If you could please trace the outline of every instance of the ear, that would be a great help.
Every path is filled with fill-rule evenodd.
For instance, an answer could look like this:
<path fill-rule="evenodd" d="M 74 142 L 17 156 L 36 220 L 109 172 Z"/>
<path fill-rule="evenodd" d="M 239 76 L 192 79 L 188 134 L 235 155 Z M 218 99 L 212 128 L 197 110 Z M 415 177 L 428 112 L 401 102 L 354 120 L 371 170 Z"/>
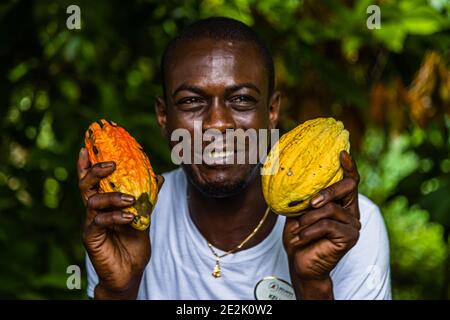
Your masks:
<path fill-rule="evenodd" d="M 159 125 L 161 129 L 161 134 L 162 132 L 163 136 L 167 137 L 167 106 L 164 98 L 160 96 L 159 96 L 155 98 L 155 111 L 157 120 Z"/>
<path fill-rule="evenodd" d="M 269 103 L 269 129 L 273 129 L 277 127 L 278 122 L 281 103 L 281 94 L 279 91 L 275 91 L 270 98 Z"/>

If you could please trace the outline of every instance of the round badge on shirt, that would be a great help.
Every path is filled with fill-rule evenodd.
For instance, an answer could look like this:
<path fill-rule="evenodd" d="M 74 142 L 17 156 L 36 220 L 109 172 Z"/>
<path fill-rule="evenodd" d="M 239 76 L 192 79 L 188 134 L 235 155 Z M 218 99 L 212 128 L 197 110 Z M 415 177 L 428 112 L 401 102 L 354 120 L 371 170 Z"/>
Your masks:
<path fill-rule="evenodd" d="M 257 300 L 294 300 L 296 299 L 294 291 L 292 286 L 286 281 L 273 276 L 267 276 L 262 279 L 256 284 L 254 292 L 255 298 Z"/>

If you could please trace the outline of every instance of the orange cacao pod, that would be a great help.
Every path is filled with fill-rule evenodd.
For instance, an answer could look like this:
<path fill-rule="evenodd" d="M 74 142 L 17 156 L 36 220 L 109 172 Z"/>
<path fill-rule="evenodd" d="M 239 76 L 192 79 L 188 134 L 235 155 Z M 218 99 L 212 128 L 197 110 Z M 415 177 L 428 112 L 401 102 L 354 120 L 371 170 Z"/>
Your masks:
<path fill-rule="evenodd" d="M 115 161 L 116 167 L 115 172 L 100 181 L 99 192 L 119 192 L 133 195 L 136 199 L 135 204 L 131 207 L 124 209 L 124 211 L 132 213 L 135 217 L 131 223 L 131 226 L 139 230 L 144 230 L 149 227 L 151 213 L 157 200 L 158 189 L 156 178 L 149 160 L 139 143 L 123 128 L 111 121 L 102 119 L 91 124 L 85 134 L 85 143 L 91 164 L 94 165 L 99 162 Z"/>

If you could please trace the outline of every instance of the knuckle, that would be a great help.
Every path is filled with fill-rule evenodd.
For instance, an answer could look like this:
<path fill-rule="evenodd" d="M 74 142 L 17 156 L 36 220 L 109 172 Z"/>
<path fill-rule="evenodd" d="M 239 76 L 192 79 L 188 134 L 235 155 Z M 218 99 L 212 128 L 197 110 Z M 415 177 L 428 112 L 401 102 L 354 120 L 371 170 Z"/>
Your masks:
<path fill-rule="evenodd" d="M 326 210 L 328 214 L 331 214 L 335 212 L 338 208 L 337 204 L 333 202 L 329 202 L 326 206 Z"/>
<path fill-rule="evenodd" d="M 93 223 L 97 225 L 100 225 L 102 222 L 102 216 L 100 215 L 96 215 L 93 220 Z"/>
<path fill-rule="evenodd" d="M 331 187 L 320 191 L 319 194 L 320 194 L 326 199 L 328 199 L 330 196 Z"/>
<path fill-rule="evenodd" d="M 116 211 L 111 214 L 111 222 L 116 223 L 114 224 L 118 224 L 121 220 L 121 213 L 120 211 Z"/>
<path fill-rule="evenodd" d="M 290 230 L 293 230 L 295 228 L 296 222 L 297 220 L 293 218 L 287 218 L 286 221 L 286 228 Z M 299 218 L 298 220 L 300 220 Z"/>
<path fill-rule="evenodd" d="M 112 192 L 114 193 L 110 193 L 108 199 L 108 205 L 111 209 L 118 208 L 122 208 L 124 205 L 122 198 L 122 193 L 118 192 Z"/>
<path fill-rule="evenodd" d="M 107 194 L 107 201 L 109 206 L 112 207 L 120 206 L 122 202 L 121 195 L 123 195 L 119 192 L 112 192 Z"/>
<path fill-rule="evenodd" d="M 300 239 L 304 240 L 308 238 L 308 228 L 301 230 L 298 234 L 299 239 Z"/>
<path fill-rule="evenodd" d="M 109 218 L 107 214 L 97 214 L 94 219 L 94 223 L 98 226 L 102 226 L 108 223 Z"/>
<path fill-rule="evenodd" d="M 356 189 L 356 188 L 358 185 L 358 181 L 355 177 L 354 179 L 349 179 L 348 185 L 349 183 L 349 188 L 352 190 Z"/>
<path fill-rule="evenodd" d="M 334 199 L 336 193 L 335 189 L 337 187 L 334 185 L 326 189 L 321 191 L 321 194 L 324 196 L 325 200 L 325 201 L 329 201 L 333 199 Z"/>
<path fill-rule="evenodd" d="M 101 177 L 101 168 L 100 164 L 102 163 L 98 163 L 94 165 L 91 170 L 92 175 L 98 178 Z"/>
<path fill-rule="evenodd" d="M 309 225 L 310 223 L 310 218 L 309 220 L 310 215 L 304 214 L 300 216 L 297 221 L 298 221 L 298 225 L 300 226 Z M 293 228 L 294 230 L 294 227 Z"/>
<path fill-rule="evenodd" d="M 96 204 L 97 200 L 97 195 L 94 195 L 90 196 L 87 200 L 87 208 L 94 208 Z"/>
<path fill-rule="evenodd" d="M 360 234 L 359 231 L 354 229 L 353 236 L 352 234 L 352 239 L 351 243 L 353 247 L 357 242 L 358 242 Z"/>
<path fill-rule="evenodd" d="M 118 192 L 112 192 L 111 195 L 112 199 L 113 199 L 119 203 L 122 201 L 122 195 L 126 195 L 124 193 Z"/>
<path fill-rule="evenodd" d="M 356 169 L 354 172 L 354 179 L 357 184 L 360 182 L 360 176 L 358 171 Z"/>
<path fill-rule="evenodd" d="M 84 191 L 86 187 L 85 180 L 85 178 L 81 179 L 78 182 L 78 188 L 82 191 Z"/>
<path fill-rule="evenodd" d="M 320 223 L 320 227 L 324 229 L 330 229 L 332 225 L 331 221 L 328 219 L 323 219 Z"/>
<path fill-rule="evenodd" d="M 355 177 L 358 183 L 360 180 L 360 175 L 357 169 L 356 168 L 356 162 L 355 165 Z"/>
<path fill-rule="evenodd" d="M 102 163 L 103 162 L 98 162 L 92 166 L 91 169 L 92 170 L 96 170 L 101 169 Z"/>
<path fill-rule="evenodd" d="M 355 226 L 358 231 L 358 234 L 360 229 L 361 231 L 362 226 L 361 222 L 358 220 L 356 220 L 355 225 Z"/>

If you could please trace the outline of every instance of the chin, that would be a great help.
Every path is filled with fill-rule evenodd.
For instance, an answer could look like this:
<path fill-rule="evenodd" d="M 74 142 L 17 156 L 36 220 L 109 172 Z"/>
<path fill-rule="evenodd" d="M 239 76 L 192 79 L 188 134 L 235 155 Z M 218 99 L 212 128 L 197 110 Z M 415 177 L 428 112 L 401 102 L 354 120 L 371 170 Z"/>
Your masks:
<path fill-rule="evenodd" d="M 206 196 L 214 198 L 225 198 L 234 196 L 242 192 L 259 174 L 260 165 L 250 165 L 216 166 L 212 167 L 200 165 L 189 165 L 185 166 L 182 166 L 189 180 L 197 190 Z"/>

